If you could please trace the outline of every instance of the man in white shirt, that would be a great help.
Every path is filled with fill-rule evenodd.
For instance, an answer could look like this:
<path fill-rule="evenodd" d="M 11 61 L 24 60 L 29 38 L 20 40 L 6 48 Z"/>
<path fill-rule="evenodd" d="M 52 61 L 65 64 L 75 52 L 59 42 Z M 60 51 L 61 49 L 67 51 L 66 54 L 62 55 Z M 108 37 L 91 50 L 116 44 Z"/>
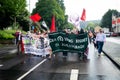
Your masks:
<path fill-rule="evenodd" d="M 106 40 L 106 36 L 103 32 L 102 29 L 100 29 L 98 34 L 96 36 L 96 42 L 98 42 L 98 54 L 100 57 L 100 53 L 101 54 L 104 43 Z"/>

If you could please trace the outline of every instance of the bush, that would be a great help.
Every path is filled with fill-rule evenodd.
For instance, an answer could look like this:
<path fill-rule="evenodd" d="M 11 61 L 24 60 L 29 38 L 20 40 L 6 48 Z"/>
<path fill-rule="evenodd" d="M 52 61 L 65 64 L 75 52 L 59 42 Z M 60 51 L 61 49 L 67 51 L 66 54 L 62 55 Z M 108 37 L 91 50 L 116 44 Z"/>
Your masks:
<path fill-rule="evenodd" d="M 3 40 L 11 40 L 15 37 L 14 36 L 13 34 L 16 32 L 13 30 L 2 30 L 4 31 L 0 30 L 0 39 Z"/>
<path fill-rule="evenodd" d="M 0 40 L 11 40 L 15 38 L 14 33 L 15 35 L 16 30 L 0 30 Z M 24 34 L 26 34 L 26 32 L 24 31 L 21 32 Z"/>

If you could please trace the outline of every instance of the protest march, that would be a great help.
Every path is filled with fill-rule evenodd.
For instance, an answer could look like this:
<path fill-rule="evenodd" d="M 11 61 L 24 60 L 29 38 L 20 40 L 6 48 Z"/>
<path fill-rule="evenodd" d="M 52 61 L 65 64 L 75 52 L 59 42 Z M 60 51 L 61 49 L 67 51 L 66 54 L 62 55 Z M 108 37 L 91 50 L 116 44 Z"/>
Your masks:
<path fill-rule="evenodd" d="M 46 57 L 46 55 L 58 54 L 56 53 L 65 51 L 69 52 L 76 53 L 82 54 L 81 53 L 87 56 L 88 54 L 88 36 L 86 32 L 84 34 L 83 30 L 81 34 L 80 32 L 82 29 L 80 27 L 80 23 L 79 23 L 80 21 L 79 16 L 71 16 L 69 20 L 75 27 L 71 30 L 66 29 L 65 31 L 56 31 L 55 22 L 55 17 L 53 14 L 51 22 L 50 31 L 49 30 L 44 20 L 43 19 L 41 24 L 39 24 L 39 21 L 43 18 L 37 13 L 35 14 L 30 16 L 30 19 L 37 25 L 36 29 L 33 25 L 32 28 L 34 32 L 30 32 L 27 34 L 23 36 L 22 37 L 22 44 L 25 45 L 21 48 L 24 48 L 24 52 L 25 54 L 29 54 L 41 56 Z M 85 11 L 84 9 L 81 17 L 81 20 L 85 21 Z M 37 31 L 41 31 L 39 30 L 42 29 L 44 30 L 38 34 Z"/>
<path fill-rule="evenodd" d="M 52 33 L 44 33 L 39 35 L 32 33 L 26 35 L 22 37 L 22 39 L 24 46 L 24 53 L 26 54 L 30 54 L 35 55 L 42 56 L 46 57 L 44 56 L 52 54 L 57 54 L 59 52 L 68 51 L 66 52 L 80 53 L 84 53 L 86 55 L 87 55 L 86 50 L 88 47 L 88 40 L 87 33 L 81 34 L 76 34 L 78 35 L 71 33 L 70 34 L 63 32 L 56 32 Z"/>

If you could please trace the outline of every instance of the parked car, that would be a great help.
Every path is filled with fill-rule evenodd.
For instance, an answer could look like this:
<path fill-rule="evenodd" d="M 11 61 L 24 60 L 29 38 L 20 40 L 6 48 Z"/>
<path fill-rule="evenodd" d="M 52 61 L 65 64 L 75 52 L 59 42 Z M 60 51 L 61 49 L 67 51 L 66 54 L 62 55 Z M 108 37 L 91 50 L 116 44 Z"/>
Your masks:
<path fill-rule="evenodd" d="M 117 37 L 118 35 L 118 33 L 114 33 L 114 32 L 110 35 L 113 37 Z"/>
<path fill-rule="evenodd" d="M 110 34 L 112 33 L 108 32 L 104 34 L 106 34 L 106 37 L 110 37 L 112 35 Z"/>

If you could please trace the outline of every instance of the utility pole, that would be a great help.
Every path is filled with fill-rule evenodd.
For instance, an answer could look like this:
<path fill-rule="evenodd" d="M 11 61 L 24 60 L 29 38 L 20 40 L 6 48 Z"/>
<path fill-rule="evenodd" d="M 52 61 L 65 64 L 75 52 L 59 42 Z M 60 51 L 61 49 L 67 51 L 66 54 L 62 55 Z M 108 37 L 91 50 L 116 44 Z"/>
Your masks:
<path fill-rule="evenodd" d="M 31 31 L 31 21 L 29 17 L 29 31 Z M 30 0 L 29 1 L 29 11 L 31 17 L 30 6 Z"/>

